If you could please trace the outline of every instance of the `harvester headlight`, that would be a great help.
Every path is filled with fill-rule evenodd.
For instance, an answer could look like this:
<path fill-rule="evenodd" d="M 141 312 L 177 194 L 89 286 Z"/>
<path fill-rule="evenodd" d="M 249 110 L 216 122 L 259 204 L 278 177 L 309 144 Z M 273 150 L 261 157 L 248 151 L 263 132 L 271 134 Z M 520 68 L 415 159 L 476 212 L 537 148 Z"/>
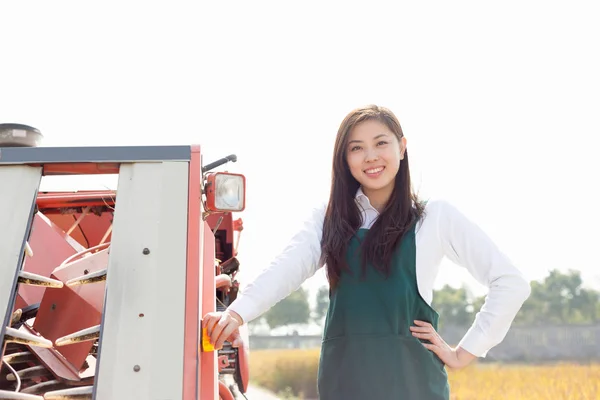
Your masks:
<path fill-rule="evenodd" d="M 240 174 L 219 172 L 207 174 L 207 181 L 205 188 L 207 200 L 206 205 L 207 210 L 216 212 L 223 211 L 243 211 L 245 207 L 245 177 Z"/>

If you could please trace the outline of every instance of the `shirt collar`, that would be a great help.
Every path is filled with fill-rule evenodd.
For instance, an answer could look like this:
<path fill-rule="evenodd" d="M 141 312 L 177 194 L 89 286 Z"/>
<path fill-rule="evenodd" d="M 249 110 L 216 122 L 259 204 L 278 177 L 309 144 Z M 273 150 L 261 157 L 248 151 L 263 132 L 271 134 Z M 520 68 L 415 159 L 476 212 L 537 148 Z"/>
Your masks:
<path fill-rule="evenodd" d="M 371 205 L 370 201 L 364 192 L 363 193 L 362 187 L 359 187 L 357 191 L 355 196 L 355 200 L 359 205 L 365 211 L 369 209 L 375 211 L 379 216 L 379 212 Z"/>
<path fill-rule="evenodd" d="M 360 200 L 364 198 L 368 199 L 364 193 L 361 186 L 360 185 L 357 191 L 355 196 L 357 200 Z"/>

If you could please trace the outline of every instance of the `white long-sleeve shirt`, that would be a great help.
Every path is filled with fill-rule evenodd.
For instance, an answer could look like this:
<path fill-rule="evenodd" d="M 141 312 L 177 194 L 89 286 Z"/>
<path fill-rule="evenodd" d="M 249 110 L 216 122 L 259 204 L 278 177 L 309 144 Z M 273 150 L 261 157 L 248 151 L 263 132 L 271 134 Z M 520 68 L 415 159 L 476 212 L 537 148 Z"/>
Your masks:
<path fill-rule="evenodd" d="M 488 351 L 504 339 L 517 313 L 530 293 L 530 285 L 523 275 L 482 230 L 448 202 L 441 200 L 429 200 L 426 205 L 424 217 L 416 228 L 416 270 L 418 289 L 424 300 L 431 305 L 434 283 L 438 274 L 441 261 L 445 257 L 468 270 L 477 281 L 489 288 L 485 303 L 476 315 L 475 320 L 458 345 L 476 356 L 485 357 Z M 326 204 L 315 209 L 280 255 L 250 283 L 244 288 L 229 308 L 239 314 L 246 323 L 255 319 L 298 288 L 307 279 L 314 275 L 323 266 L 320 262 L 321 250 L 320 244 Z M 370 228 L 380 214 L 372 206 L 367 198 L 359 188 L 356 199 L 362 214 L 362 228 Z"/>

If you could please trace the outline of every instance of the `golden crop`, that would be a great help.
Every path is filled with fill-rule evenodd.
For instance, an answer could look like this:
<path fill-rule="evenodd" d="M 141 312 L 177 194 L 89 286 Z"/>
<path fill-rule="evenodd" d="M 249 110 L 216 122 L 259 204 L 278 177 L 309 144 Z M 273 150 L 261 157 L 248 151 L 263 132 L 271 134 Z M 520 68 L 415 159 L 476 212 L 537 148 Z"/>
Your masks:
<path fill-rule="evenodd" d="M 451 387 L 452 400 L 562 400 L 593 400 L 600 399 L 600 364 L 580 365 L 569 363 L 562 363 L 551 365 L 510 365 L 502 364 L 486 365 L 479 363 L 461 370 L 448 370 Z"/>
<path fill-rule="evenodd" d="M 461 370 L 448 370 L 452 400 L 600 400 L 600 363 L 592 364 L 561 363 L 545 365 L 486 364 L 477 363 Z M 292 393 L 300 398 L 309 399 L 316 399 L 316 379 L 319 351 L 315 350 L 270 350 L 252 351 L 250 355 L 250 373 L 252 382 L 276 393 Z"/>

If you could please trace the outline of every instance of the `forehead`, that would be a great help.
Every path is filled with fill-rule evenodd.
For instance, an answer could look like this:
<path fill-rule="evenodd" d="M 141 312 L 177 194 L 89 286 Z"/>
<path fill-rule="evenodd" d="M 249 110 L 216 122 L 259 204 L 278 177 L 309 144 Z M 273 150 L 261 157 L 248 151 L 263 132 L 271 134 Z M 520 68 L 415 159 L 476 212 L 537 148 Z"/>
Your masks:
<path fill-rule="evenodd" d="M 372 140 L 377 137 L 381 135 L 391 136 L 395 136 L 393 132 L 383 123 L 377 120 L 368 120 L 360 123 L 354 126 L 349 133 L 348 141 L 365 141 Z"/>

